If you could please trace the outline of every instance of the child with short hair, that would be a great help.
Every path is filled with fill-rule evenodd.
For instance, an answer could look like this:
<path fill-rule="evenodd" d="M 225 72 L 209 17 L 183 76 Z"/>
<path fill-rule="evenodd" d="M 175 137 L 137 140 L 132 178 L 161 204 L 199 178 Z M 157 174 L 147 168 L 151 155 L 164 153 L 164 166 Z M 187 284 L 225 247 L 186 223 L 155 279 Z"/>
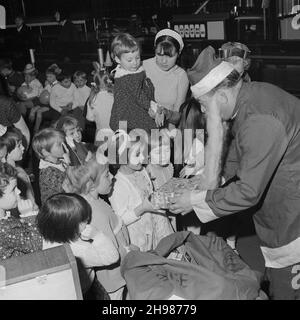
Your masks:
<path fill-rule="evenodd" d="M 127 121 L 127 126 L 128 132 L 137 128 L 143 129 L 149 132 L 153 129 L 157 127 L 154 119 L 152 119 L 148 113 L 151 108 L 156 112 L 158 108 L 157 104 L 154 100 L 154 87 L 150 79 L 146 77 L 145 71 L 141 65 L 140 51 L 140 47 L 136 39 L 129 34 L 123 33 L 116 36 L 112 42 L 111 46 L 111 50 L 113 57 L 118 64 L 117 68 L 115 69 L 114 84 L 114 101 L 111 113 L 110 124 L 111 129 L 115 131 L 115 130 L 119 129 L 119 121 Z M 164 117 L 163 113 L 160 114 L 156 113 L 158 118 L 160 117 Z"/>
<path fill-rule="evenodd" d="M 77 107 L 70 112 L 77 118 L 80 124 L 80 126 L 83 130 L 85 127 L 85 117 L 83 116 L 84 110 L 84 108 L 89 97 L 91 90 L 86 84 L 87 84 L 87 75 L 85 72 L 81 71 L 76 71 L 73 76 L 73 80 L 77 90 L 75 92 L 75 98 Z"/>
<path fill-rule="evenodd" d="M 38 71 L 32 64 L 27 64 L 24 69 L 24 72 L 23 70 L 25 80 L 24 82 L 18 90 L 19 98 L 23 101 L 19 103 L 20 110 L 22 114 L 26 115 L 28 109 L 30 109 L 37 105 L 41 104 L 40 103 L 38 98 L 43 90 L 43 87 L 40 81 L 37 79 Z"/>
<path fill-rule="evenodd" d="M 69 244 L 74 255 L 79 260 L 78 267 L 82 291 L 85 295 L 96 279 L 94 268 L 98 267 L 109 266 L 119 261 L 119 255 L 117 249 L 111 240 L 102 232 L 90 227 L 92 211 L 90 206 L 84 198 L 76 194 L 68 193 L 63 194 L 57 194 L 52 196 L 46 200 L 37 216 L 37 223 L 39 230 L 43 237 L 43 249 L 49 248 L 65 244 Z"/>
<path fill-rule="evenodd" d="M 83 165 L 74 168 L 70 168 L 67 170 L 66 179 L 64 185 L 65 191 L 72 192 L 79 194 L 87 200 L 92 209 L 92 213 L 91 226 L 101 231 L 110 238 L 119 252 L 122 260 L 129 250 L 130 242 L 127 228 L 119 217 L 115 214 L 110 206 L 103 200 L 98 195 L 106 195 L 110 193 L 112 188 L 112 177 L 108 168 L 108 164 L 99 164 L 94 156 L 90 161 Z M 111 300 L 121 300 L 125 285 L 125 281 L 121 275 L 120 270 L 120 260 L 113 268 L 100 270 L 96 272 L 98 278 L 110 296 Z"/>
<path fill-rule="evenodd" d="M 0 72 L 1 74 L 5 79 L 8 86 L 8 91 L 9 95 L 15 98 L 17 98 L 17 89 L 23 84 L 24 80 L 24 76 L 21 72 L 13 70 L 13 65 L 11 60 L 9 59 L 4 59 L 2 64 L 0 66 Z"/>
<path fill-rule="evenodd" d="M 40 96 L 40 100 L 41 106 L 36 106 L 32 108 L 29 117 L 29 121 L 32 122 L 36 121 L 35 122 L 34 129 L 34 133 L 38 131 L 42 122 L 44 113 L 50 110 L 50 105 L 49 107 L 50 99 L 50 95 L 54 86 L 58 84 L 57 77 L 61 72 L 62 71 L 56 64 L 52 64 L 46 71 L 45 73 L 46 77 L 45 86 L 44 90 L 41 92 Z M 49 94 L 49 101 L 42 101 L 41 99 L 43 95 L 46 95 Z"/>
<path fill-rule="evenodd" d="M 91 158 L 91 153 L 82 141 L 82 129 L 79 125 L 79 121 L 75 117 L 71 115 L 66 116 L 62 117 L 57 121 L 56 127 L 58 130 L 62 130 L 65 134 L 66 138 L 66 145 L 68 149 L 69 153 L 70 161 L 70 166 L 75 166 L 83 164 Z"/>
<path fill-rule="evenodd" d="M 157 228 L 156 221 L 153 216 L 156 214 L 165 214 L 165 212 L 160 210 L 155 209 L 153 205 L 150 201 L 150 197 L 153 192 L 153 188 L 151 180 L 146 170 L 143 165 L 145 158 L 143 151 L 146 147 L 143 141 L 133 141 L 129 135 L 126 139 L 126 133 L 122 134 L 128 142 L 127 148 L 129 149 L 127 154 L 127 149 L 119 154 L 119 160 L 127 155 L 127 160 L 124 164 L 120 164 L 119 170 L 115 176 L 115 182 L 112 194 L 109 199 L 113 209 L 116 214 L 121 217 L 128 229 L 131 243 L 139 247 L 141 251 L 146 251 L 155 249 L 159 241 L 164 237 L 170 233 L 170 229 Z M 122 136 L 117 138 L 118 144 L 123 138 Z"/>
<path fill-rule="evenodd" d="M 68 112 L 77 107 L 76 102 L 76 90 L 77 90 L 75 86 L 72 82 L 72 75 L 66 72 L 63 72 L 57 76 L 58 84 L 53 87 L 50 96 L 50 110 L 44 114 L 44 118 L 51 120 L 56 120 L 62 115 L 66 115 Z"/>
<path fill-rule="evenodd" d="M 42 249 L 42 239 L 37 229 L 35 222 L 36 213 L 33 209 L 32 201 L 20 199 L 20 191 L 17 187 L 17 170 L 7 163 L 0 163 L 0 260 L 8 259 L 37 251 Z M 10 211 L 17 208 L 19 212 L 19 218 L 13 217 L 10 213 Z"/>
<path fill-rule="evenodd" d="M 32 147 L 40 161 L 39 166 L 39 182 L 42 205 L 51 195 L 63 192 L 62 184 L 65 178 L 65 171 L 69 161 L 66 151 L 67 149 L 64 145 L 65 135 L 60 131 L 53 128 L 45 128 L 34 135 L 32 142 Z"/>
<path fill-rule="evenodd" d="M 73 76 L 73 80 L 75 85 L 77 89 L 76 94 L 77 104 L 82 110 L 83 112 L 83 109 L 87 100 L 89 97 L 91 90 L 86 84 L 87 84 L 87 75 L 85 72 L 81 71 L 76 71 Z"/>
<path fill-rule="evenodd" d="M 19 188 L 21 189 L 22 194 L 26 195 L 26 198 L 31 200 L 33 204 L 35 209 L 37 208 L 33 189 L 31 183 L 30 177 L 23 168 L 17 165 L 18 162 L 22 160 L 24 151 L 25 149 L 23 145 L 23 136 L 20 130 L 16 128 L 8 128 L 5 134 L 1 138 L 2 143 L 6 146 L 6 152 L 5 161 L 17 170 L 17 175 Z"/>

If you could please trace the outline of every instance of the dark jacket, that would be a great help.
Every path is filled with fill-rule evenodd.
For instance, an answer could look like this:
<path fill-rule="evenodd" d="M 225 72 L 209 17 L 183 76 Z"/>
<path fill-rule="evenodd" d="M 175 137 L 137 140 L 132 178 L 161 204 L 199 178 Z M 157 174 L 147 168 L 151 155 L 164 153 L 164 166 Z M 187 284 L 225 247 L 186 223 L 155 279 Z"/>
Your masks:
<path fill-rule="evenodd" d="M 300 102 L 296 97 L 273 85 L 265 83 L 253 82 L 243 84 L 239 94 L 234 112 L 237 112 L 232 131 L 234 139 L 230 147 L 225 169 L 228 178 L 236 174 L 237 179 L 225 187 L 207 192 L 206 201 L 215 214 L 220 217 L 250 208 L 258 204 L 258 210 L 254 216 L 255 227 L 263 247 L 272 248 L 280 248 L 290 243 L 300 237 Z"/>
<path fill-rule="evenodd" d="M 80 36 L 78 31 L 75 25 L 70 20 L 66 20 L 65 24 L 60 28 L 60 31 L 57 40 L 59 42 L 76 42 L 80 40 Z"/>
<path fill-rule="evenodd" d="M 149 132 L 153 129 L 157 128 L 154 120 L 149 116 L 148 111 L 150 107 L 150 102 L 154 100 L 154 87 L 150 79 L 146 77 L 145 71 L 142 72 L 130 74 L 115 78 L 114 91 L 114 101 L 111 113 L 110 124 L 111 129 L 115 131 L 115 130 L 119 129 L 119 121 L 127 121 L 127 127 L 129 131 L 138 128 L 143 129 Z"/>

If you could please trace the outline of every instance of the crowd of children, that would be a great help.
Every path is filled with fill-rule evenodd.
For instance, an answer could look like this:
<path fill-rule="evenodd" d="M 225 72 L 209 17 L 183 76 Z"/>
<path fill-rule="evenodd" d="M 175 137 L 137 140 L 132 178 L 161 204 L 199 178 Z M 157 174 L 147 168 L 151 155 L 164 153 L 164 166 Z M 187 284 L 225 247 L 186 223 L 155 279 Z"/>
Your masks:
<path fill-rule="evenodd" d="M 45 72 L 46 81 L 44 87 L 38 79 L 38 70 L 31 64 L 26 64 L 23 74 L 14 72 L 9 60 L 0 67 L 1 74 L 6 77 L 10 96 L 15 99 L 20 110 L 34 134 L 30 146 L 38 160 L 38 195 L 34 192 L 30 174 L 21 167 L 23 157 L 26 152 L 22 134 L 17 128 L 8 128 L 0 132 L 0 260 L 67 243 L 71 246 L 74 255 L 81 260 L 83 266 L 78 268 L 84 297 L 95 281 L 99 281 L 112 299 L 126 299 L 126 283 L 120 272 L 120 265 L 125 255 L 131 250 L 152 251 L 161 239 L 177 230 L 176 224 L 166 212 L 155 207 L 151 200 L 154 193 L 174 176 L 172 137 L 168 129 L 163 106 L 155 102 L 155 90 L 151 80 L 147 77 L 140 58 L 140 45 L 130 34 L 120 34 L 113 40 L 111 50 L 117 66 L 113 73 L 114 82 L 96 63 L 92 88 L 88 86 L 88 75 L 82 71 L 77 71 L 72 75 L 53 63 Z M 178 128 L 183 132 L 188 129 L 190 133 L 183 141 L 185 146 L 180 177 L 189 177 L 202 173 L 204 165 L 204 134 L 197 129 L 205 130 L 205 120 L 199 103 L 191 98 L 183 104 L 179 112 L 180 120 Z M 82 137 L 86 119 L 96 122 L 95 143 L 99 132 L 103 129 L 115 130 L 110 147 L 117 151 L 114 164 L 107 155 L 96 156 L 96 145 L 83 142 Z M 133 129 L 144 129 L 149 140 L 136 139 L 129 133 Z M 161 139 L 150 140 L 150 129 L 159 129 Z M 120 121 L 127 121 L 125 131 L 120 130 Z"/>

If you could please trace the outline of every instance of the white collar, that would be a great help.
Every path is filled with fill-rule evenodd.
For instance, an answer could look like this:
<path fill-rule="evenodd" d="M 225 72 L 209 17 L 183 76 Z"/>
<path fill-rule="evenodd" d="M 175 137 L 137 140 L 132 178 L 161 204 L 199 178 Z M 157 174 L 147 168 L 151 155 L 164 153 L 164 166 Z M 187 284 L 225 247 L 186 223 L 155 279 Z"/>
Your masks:
<path fill-rule="evenodd" d="M 23 24 L 21 27 L 17 28 L 17 31 L 20 32 L 22 30 L 23 26 Z"/>
<path fill-rule="evenodd" d="M 115 69 L 115 78 L 119 78 L 126 75 L 131 74 L 136 74 L 141 72 L 145 70 L 144 69 L 143 66 L 140 66 L 139 69 L 133 72 L 129 71 L 124 69 L 118 64 L 116 68 Z"/>
<path fill-rule="evenodd" d="M 65 168 L 63 164 L 64 163 L 59 163 L 57 164 L 41 159 L 40 158 L 39 169 L 45 169 L 49 167 L 54 167 L 58 169 L 63 172 L 65 172 Z"/>

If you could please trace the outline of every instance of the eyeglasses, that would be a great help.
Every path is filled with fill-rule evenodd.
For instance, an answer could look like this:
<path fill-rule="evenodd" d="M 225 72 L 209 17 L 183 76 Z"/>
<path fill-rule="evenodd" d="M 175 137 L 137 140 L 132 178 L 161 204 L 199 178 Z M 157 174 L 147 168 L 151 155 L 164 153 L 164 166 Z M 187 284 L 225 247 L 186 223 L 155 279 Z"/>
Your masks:
<path fill-rule="evenodd" d="M 239 57 L 245 60 L 246 58 L 247 60 L 250 56 L 250 51 L 248 50 L 243 49 L 235 47 L 231 47 L 227 49 L 225 49 L 219 48 L 219 58 L 224 60 L 230 57 L 235 56 Z"/>

